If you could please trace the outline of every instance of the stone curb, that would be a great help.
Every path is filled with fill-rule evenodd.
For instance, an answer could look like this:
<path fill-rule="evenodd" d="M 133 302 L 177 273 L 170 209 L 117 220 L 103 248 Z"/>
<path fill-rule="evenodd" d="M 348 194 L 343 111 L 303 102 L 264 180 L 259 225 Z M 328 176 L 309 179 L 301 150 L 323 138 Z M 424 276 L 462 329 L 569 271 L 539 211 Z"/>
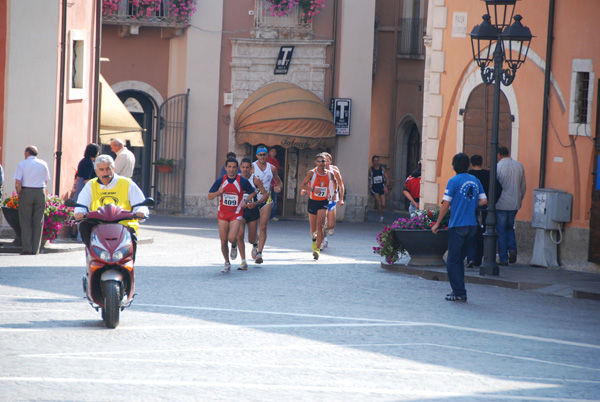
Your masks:
<path fill-rule="evenodd" d="M 480 276 L 478 267 L 475 269 L 465 269 L 465 282 L 475 284 L 501 287 L 518 290 L 537 291 L 541 293 L 551 294 L 559 296 L 600 301 L 600 291 L 596 292 L 570 288 L 567 286 L 557 286 L 557 284 L 526 281 L 515 279 L 507 279 L 491 276 Z M 445 267 L 423 267 L 406 265 L 381 263 L 382 268 L 387 270 L 421 277 L 428 280 L 443 281 L 448 281 L 447 273 Z"/>

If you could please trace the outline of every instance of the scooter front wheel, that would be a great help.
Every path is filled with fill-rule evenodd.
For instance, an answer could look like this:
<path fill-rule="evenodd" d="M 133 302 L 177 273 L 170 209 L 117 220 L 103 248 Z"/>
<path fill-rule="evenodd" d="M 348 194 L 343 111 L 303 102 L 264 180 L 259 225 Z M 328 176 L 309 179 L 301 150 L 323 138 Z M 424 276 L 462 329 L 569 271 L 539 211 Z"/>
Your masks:
<path fill-rule="evenodd" d="M 121 299 L 120 297 L 121 291 L 121 283 L 117 281 L 106 281 L 104 284 L 104 306 L 102 310 L 102 316 L 106 326 L 112 329 L 116 328 L 119 324 L 120 308 L 119 304 Z"/>

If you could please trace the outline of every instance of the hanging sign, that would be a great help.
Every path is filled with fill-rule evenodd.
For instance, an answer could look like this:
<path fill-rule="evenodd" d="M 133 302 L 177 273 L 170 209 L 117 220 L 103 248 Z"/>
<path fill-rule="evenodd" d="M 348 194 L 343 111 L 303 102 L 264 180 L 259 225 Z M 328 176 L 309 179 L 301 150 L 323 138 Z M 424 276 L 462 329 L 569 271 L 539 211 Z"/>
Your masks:
<path fill-rule="evenodd" d="M 350 135 L 350 129 L 351 103 L 351 99 L 345 98 L 332 98 L 331 100 L 330 109 L 332 113 L 334 118 L 334 122 L 336 130 L 336 135 Z"/>
<path fill-rule="evenodd" d="M 280 50 L 274 71 L 274 74 L 287 74 L 292 57 L 294 48 L 294 46 L 280 46 Z"/>

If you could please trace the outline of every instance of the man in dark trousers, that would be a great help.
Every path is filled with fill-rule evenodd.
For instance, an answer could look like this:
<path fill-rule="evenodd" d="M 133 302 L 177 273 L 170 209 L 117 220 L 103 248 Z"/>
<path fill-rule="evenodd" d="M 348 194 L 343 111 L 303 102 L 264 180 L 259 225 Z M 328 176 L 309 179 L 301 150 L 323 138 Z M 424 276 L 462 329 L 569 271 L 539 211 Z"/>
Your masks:
<path fill-rule="evenodd" d="M 50 179 L 48 166 L 46 162 L 37 158 L 38 150 L 35 146 L 30 145 L 24 150 L 25 160 L 21 161 L 18 165 L 14 175 L 16 192 L 19 194 L 19 205 L 18 209 L 21 232 L 22 248 L 21 255 L 34 255 L 39 253 L 40 249 L 43 230 L 43 224 L 45 205 L 46 200 L 45 193 L 46 182 Z"/>
<path fill-rule="evenodd" d="M 487 205 L 478 208 L 477 216 L 478 218 L 478 227 L 474 242 L 469 251 L 467 257 L 467 268 L 478 267 L 481 265 L 483 257 L 483 251 L 484 243 L 483 234 L 485 231 L 485 223 L 487 215 Z M 483 163 L 483 159 L 481 155 L 476 154 L 471 156 L 471 168 L 468 173 L 478 178 L 482 185 L 485 193 L 489 201 L 489 170 L 482 167 Z M 499 199 L 502 188 L 497 180 L 496 182 L 495 201 Z"/>
<path fill-rule="evenodd" d="M 475 213 L 477 208 L 487 204 L 487 199 L 481 184 L 477 178 L 467 173 L 469 166 L 469 157 L 463 153 L 458 153 L 453 158 L 452 165 L 456 175 L 449 180 L 443 197 L 443 201 L 437 221 L 432 228 L 432 232 L 437 234 L 440 224 L 451 207 L 452 210 L 448 230 L 448 250 L 446 264 L 448 279 L 453 291 L 445 297 L 447 301 L 467 301 L 467 294 L 464 281 L 464 262 L 469 246 L 473 242 L 477 228 L 477 221 Z"/>

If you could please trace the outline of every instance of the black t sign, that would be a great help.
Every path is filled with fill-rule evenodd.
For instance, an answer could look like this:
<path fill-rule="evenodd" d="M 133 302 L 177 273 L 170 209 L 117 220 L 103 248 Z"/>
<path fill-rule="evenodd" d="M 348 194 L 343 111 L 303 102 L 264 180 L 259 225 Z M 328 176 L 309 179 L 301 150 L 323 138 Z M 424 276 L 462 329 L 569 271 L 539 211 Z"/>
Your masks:
<path fill-rule="evenodd" d="M 294 48 L 294 46 L 281 46 L 280 50 L 274 71 L 274 74 L 287 74 L 292 57 Z"/>

